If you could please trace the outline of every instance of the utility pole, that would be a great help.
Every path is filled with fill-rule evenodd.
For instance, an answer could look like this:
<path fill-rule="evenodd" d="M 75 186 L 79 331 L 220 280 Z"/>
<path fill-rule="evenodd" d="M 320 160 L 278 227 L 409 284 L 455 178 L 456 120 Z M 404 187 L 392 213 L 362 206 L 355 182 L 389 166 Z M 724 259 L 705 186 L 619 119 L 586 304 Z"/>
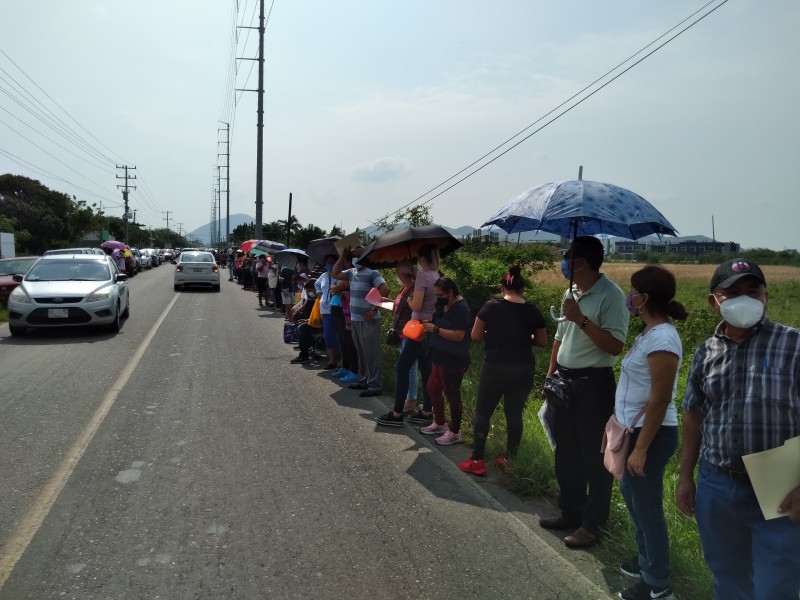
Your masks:
<path fill-rule="evenodd" d="M 225 181 L 226 179 L 226 228 L 225 247 L 230 248 L 230 225 L 229 221 L 230 213 L 230 124 L 226 122 L 221 122 L 225 125 L 226 137 L 225 141 L 226 149 L 226 153 L 219 153 L 217 157 L 225 155 L 226 159 L 226 163 L 224 166 L 226 170 Z M 219 128 L 218 132 L 222 130 Z"/>
<path fill-rule="evenodd" d="M 260 4 L 259 36 L 259 54 L 257 59 L 239 58 L 239 60 L 257 60 L 259 64 L 258 90 L 246 89 L 236 89 L 236 91 L 254 91 L 258 93 L 257 124 L 257 162 L 256 185 L 256 196 L 255 237 L 260 240 L 263 236 L 263 203 L 262 199 L 263 175 L 263 107 L 264 85 L 264 41 L 265 27 L 264 0 L 259 0 Z M 252 27 L 240 27 L 250 29 L 257 29 Z"/>
<path fill-rule="evenodd" d="M 136 189 L 136 186 L 129 185 L 128 179 L 135 180 L 137 176 L 128 174 L 129 169 L 132 170 L 136 170 L 135 166 L 131 167 L 126 165 L 116 165 L 116 169 L 124 169 L 124 176 L 116 175 L 116 179 L 125 179 L 125 185 L 117 185 L 117 188 L 123 188 L 124 210 L 123 218 L 125 226 L 125 244 L 128 245 L 128 222 L 130 219 L 128 199 L 129 199 L 129 189 Z"/>
<path fill-rule="evenodd" d="M 170 229 L 169 227 L 170 215 L 172 211 L 162 211 L 162 214 L 166 214 L 167 216 L 161 219 L 164 220 L 167 222 L 167 227 L 168 231 Z"/>

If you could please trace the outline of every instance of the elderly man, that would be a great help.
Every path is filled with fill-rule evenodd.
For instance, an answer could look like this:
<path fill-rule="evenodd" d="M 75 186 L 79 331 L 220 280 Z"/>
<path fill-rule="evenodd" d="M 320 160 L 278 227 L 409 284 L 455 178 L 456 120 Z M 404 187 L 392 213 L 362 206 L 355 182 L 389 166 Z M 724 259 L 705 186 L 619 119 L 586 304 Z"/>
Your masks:
<path fill-rule="evenodd" d="M 379 396 L 382 392 L 381 349 L 381 334 L 378 309 L 365 300 L 367 294 L 374 286 L 383 297 L 389 295 L 390 288 L 378 271 L 370 269 L 357 263 L 365 248 L 361 245 L 353 249 L 347 248 L 334 264 L 330 277 L 349 282 L 352 337 L 357 351 L 359 370 L 359 380 L 349 385 L 350 389 L 359 389 L 361 397 Z M 354 268 L 343 270 L 344 263 L 350 259 Z"/>
<path fill-rule="evenodd" d="M 800 331 L 771 321 L 766 316 L 767 296 L 766 281 L 762 271 L 754 262 L 739 258 L 720 264 L 712 276 L 708 303 L 722 319 L 713 336 L 704 342 L 695 352 L 683 400 L 682 454 L 676 498 L 679 510 L 696 518 L 704 555 L 713 575 L 716 598 L 725 600 L 754 599 L 798 599 L 800 590 L 800 481 L 788 482 L 796 485 L 777 508 L 786 517 L 765 520 L 741 458 L 746 455 L 775 448 L 800 434 Z M 697 485 L 693 473 L 699 459 Z"/>

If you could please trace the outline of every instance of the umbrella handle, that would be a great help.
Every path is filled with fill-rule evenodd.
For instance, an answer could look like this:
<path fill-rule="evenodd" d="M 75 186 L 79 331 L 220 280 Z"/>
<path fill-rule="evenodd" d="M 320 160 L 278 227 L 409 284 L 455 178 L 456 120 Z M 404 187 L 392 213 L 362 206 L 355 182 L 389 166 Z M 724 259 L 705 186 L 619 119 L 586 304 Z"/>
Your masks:
<path fill-rule="evenodd" d="M 557 315 L 555 306 L 551 306 L 550 309 L 550 314 L 552 319 L 557 322 L 562 322 L 567 320 L 567 317 L 563 316 L 558 317 L 560 316 Z"/>

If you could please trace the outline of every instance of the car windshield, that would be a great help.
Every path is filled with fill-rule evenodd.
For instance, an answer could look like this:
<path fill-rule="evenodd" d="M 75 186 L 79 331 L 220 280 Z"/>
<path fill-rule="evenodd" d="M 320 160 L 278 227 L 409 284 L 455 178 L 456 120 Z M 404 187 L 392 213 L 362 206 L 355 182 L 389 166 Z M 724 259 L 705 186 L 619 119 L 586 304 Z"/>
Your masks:
<path fill-rule="evenodd" d="M 180 256 L 180 262 L 198 262 L 209 263 L 214 262 L 213 256 L 209 253 L 199 252 L 183 252 Z"/>
<path fill-rule="evenodd" d="M 106 263 L 98 261 L 65 260 L 51 261 L 43 260 L 36 264 L 28 273 L 26 277 L 26 281 L 105 281 L 110 279 L 110 271 Z"/>
<path fill-rule="evenodd" d="M 0 261 L 0 276 L 16 274 L 23 274 L 27 272 L 30 267 L 39 259 L 35 258 L 31 258 L 29 259 L 20 259 L 4 260 Z"/>

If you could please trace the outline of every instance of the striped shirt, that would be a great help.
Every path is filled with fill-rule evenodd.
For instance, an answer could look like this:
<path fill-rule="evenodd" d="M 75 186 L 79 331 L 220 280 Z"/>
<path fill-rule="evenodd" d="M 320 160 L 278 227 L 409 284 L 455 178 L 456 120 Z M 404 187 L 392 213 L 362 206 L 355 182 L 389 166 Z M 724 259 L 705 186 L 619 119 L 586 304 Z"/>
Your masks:
<path fill-rule="evenodd" d="M 707 339 L 697 350 L 693 359 L 682 404 L 683 410 L 701 412 L 704 416 L 701 426 L 702 441 L 700 451 L 701 458 L 718 467 L 745 471 L 741 456 L 779 447 L 787 440 L 800 435 L 800 331 L 771 321 L 764 317 L 748 339 L 738 345 L 724 335 L 724 322 L 717 326 L 714 337 Z"/>
<path fill-rule="evenodd" d="M 373 305 L 366 300 L 366 296 L 373 287 L 378 287 L 386 282 L 378 271 L 364 267 L 359 269 L 354 267 L 342 272 L 347 275 L 349 283 L 351 320 L 354 322 L 363 322 L 365 313 L 373 309 Z M 380 318 L 380 314 L 376 311 L 375 319 Z"/>

